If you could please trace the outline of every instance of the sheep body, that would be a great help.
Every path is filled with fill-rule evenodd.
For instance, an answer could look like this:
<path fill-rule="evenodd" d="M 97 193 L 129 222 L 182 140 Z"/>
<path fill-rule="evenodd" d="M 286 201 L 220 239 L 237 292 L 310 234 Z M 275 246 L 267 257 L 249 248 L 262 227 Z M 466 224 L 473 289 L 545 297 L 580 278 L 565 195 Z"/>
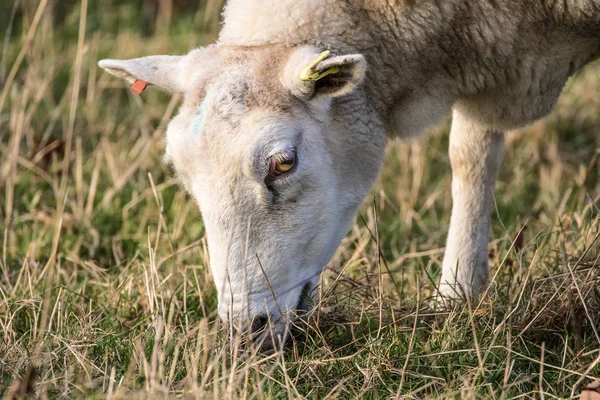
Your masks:
<path fill-rule="evenodd" d="M 504 151 L 504 131 L 529 124 L 551 111 L 567 79 L 583 66 L 600 56 L 600 0 L 229 0 L 224 12 L 224 25 L 217 44 L 178 57 L 158 56 L 129 60 L 104 60 L 99 64 L 108 71 L 131 82 L 139 78 L 165 90 L 184 94 L 182 107 L 167 129 L 167 158 L 174 166 L 181 181 L 199 204 L 206 227 L 213 275 L 219 291 L 219 313 L 224 320 L 254 319 L 282 321 L 287 313 L 303 307 L 305 295 L 315 289 L 321 272 L 349 228 L 358 209 L 378 175 L 388 138 L 417 136 L 452 112 L 453 118 L 449 150 L 453 176 L 452 188 L 453 208 L 439 290 L 442 296 L 453 298 L 479 293 L 488 281 L 488 240 L 494 184 Z M 316 75 L 332 70 L 336 72 L 312 81 L 300 79 L 309 66 Z M 277 159 L 290 168 L 278 172 Z M 330 57 L 318 56 L 324 49 L 333 52 Z"/>

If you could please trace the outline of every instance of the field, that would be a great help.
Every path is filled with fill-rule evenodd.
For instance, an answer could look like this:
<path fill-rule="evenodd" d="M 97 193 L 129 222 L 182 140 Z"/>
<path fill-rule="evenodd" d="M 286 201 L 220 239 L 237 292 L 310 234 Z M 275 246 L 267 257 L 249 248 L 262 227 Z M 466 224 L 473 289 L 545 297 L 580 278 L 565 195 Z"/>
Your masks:
<path fill-rule="evenodd" d="M 210 398 L 568 398 L 580 396 L 582 388 L 600 375 L 600 65 L 590 66 L 570 81 L 553 114 L 536 125 L 508 134 L 506 158 L 497 186 L 490 253 L 493 281 L 484 295 L 457 309 L 434 309 L 431 301 L 439 275 L 451 207 L 447 123 L 418 143 L 391 142 L 382 175 L 324 276 L 308 328 L 300 329 L 282 353 L 241 355 L 216 316 L 216 294 L 207 265 L 207 250 L 202 220 L 193 201 L 178 186 L 171 170 L 160 161 L 164 150 L 164 125 L 177 109 L 179 99 L 149 89 L 140 98 L 129 91 L 124 83 L 100 71 L 95 64 L 103 57 L 126 58 L 152 54 L 180 54 L 216 39 L 221 1 L 121 0 L 12 1 L 0 3 L 0 284 L 0 396 L 10 400 L 28 394 L 38 397 L 149 398 L 177 397 Z"/>

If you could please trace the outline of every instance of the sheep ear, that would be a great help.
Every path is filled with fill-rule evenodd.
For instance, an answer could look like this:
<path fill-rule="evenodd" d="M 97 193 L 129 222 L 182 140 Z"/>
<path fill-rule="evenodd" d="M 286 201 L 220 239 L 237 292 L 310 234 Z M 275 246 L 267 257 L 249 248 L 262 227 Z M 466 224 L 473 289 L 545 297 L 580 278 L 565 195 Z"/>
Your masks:
<path fill-rule="evenodd" d="M 137 81 L 142 81 L 168 92 L 180 93 L 184 91 L 183 78 L 183 61 L 186 56 L 161 56 L 151 56 L 127 60 L 118 60 L 108 59 L 102 60 L 97 64 L 111 74 L 124 79 L 133 84 Z"/>
<path fill-rule="evenodd" d="M 283 70 L 282 83 L 291 90 L 295 96 L 308 100 L 323 97 L 333 98 L 343 96 L 352 92 L 361 84 L 364 79 L 367 64 L 363 54 L 354 54 L 331 56 L 329 51 L 321 52 L 313 48 L 301 48 L 292 53 Z"/>

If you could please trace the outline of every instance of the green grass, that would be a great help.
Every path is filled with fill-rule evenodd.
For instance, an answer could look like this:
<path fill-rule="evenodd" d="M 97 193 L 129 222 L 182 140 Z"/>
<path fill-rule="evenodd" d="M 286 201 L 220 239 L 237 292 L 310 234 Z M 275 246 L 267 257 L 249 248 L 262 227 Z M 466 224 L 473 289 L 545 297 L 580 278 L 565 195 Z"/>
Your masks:
<path fill-rule="evenodd" d="M 216 294 L 208 267 L 203 223 L 193 201 L 177 185 L 171 171 L 161 163 L 164 124 L 176 110 L 177 100 L 151 90 L 134 97 L 121 82 L 98 71 L 96 61 L 107 56 L 121 58 L 160 53 L 181 53 L 215 39 L 221 1 L 175 2 L 185 9 L 144 11 L 141 1 L 93 0 L 82 18 L 80 1 L 49 2 L 35 30 L 32 25 L 39 2 L 20 1 L 0 71 L 4 101 L 0 110 L 0 397 L 30 392 L 41 398 L 74 397 L 323 398 L 566 398 L 579 395 L 582 387 L 600 375 L 600 174 L 600 66 L 590 67 L 570 82 L 554 113 L 537 125 L 509 134 L 507 154 L 497 188 L 490 257 L 494 280 L 485 296 L 454 310 L 436 311 L 430 306 L 440 268 L 451 205 L 446 126 L 419 143 L 391 143 L 380 180 L 323 277 L 318 305 L 307 328 L 298 330 L 283 354 L 240 356 L 216 316 Z M 0 5 L 2 36 L 14 4 Z"/>

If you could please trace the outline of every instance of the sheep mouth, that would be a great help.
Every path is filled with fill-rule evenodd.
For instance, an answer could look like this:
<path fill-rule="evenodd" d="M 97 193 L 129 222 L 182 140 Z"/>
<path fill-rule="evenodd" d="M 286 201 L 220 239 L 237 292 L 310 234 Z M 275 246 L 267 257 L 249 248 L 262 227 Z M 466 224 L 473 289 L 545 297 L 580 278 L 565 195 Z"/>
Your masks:
<path fill-rule="evenodd" d="M 265 323 L 261 324 L 261 328 L 252 332 L 251 339 L 253 346 L 263 353 L 268 353 L 278 349 L 282 349 L 292 336 L 292 331 L 297 330 L 301 330 L 306 326 L 308 313 L 312 308 L 312 284 L 308 282 L 304 284 L 297 304 L 295 310 L 283 317 L 276 320 L 270 319 Z"/>

